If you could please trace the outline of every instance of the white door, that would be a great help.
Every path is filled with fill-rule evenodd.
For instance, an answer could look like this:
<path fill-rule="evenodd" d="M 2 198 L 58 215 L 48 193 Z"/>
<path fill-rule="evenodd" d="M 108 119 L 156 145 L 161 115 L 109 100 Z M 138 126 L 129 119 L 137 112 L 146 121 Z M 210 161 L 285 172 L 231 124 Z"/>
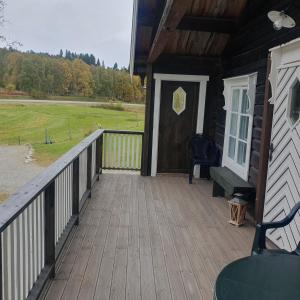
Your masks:
<path fill-rule="evenodd" d="M 297 39 L 285 45 L 275 48 L 271 51 L 272 65 L 270 79 L 272 90 L 272 97 L 269 101 L 274 104 L 273 119 L 271 141 L 271 151 L 268 169 L 268 174 L 265 199 L 264 216 L 264 222 L 268 222 L 282 219 L 287 215 L 296 203 L 300 201 L 300 41 Z M 279 247 L 290 251 L 295 249 L 300 240 L 300 215 L 298 214 L 292 223 L 288 226 L 275 230 L 269 230 L 266 235 Z"/>

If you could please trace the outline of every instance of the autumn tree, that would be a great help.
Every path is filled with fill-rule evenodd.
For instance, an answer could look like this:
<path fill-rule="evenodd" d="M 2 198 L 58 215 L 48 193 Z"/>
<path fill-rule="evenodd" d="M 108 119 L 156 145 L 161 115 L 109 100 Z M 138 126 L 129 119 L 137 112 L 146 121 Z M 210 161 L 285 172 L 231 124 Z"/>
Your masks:
<path fill-rule="evenodd" d="M 90 55 L 83 55 L 82 58 L 88 59 L 88 63 L 78 57 L 81 55 L 67 50 L 65 55 L 69 58 L 61 57 L 62 51 L 57 55 L 52 55 L 48 53 L 43 53 L 37 54 L 32 51 L 25 53 L 20 52 L 13 49 L 5 49 L 0 49 L 0 86 L 8 91 L 21 90 L 35 97 L 43 97 L 59 95 L 75 95 L 106 98 L 129 102 L 143 103 L 145 95 L 140 78 L 136 76 L 131 77 L 127 68 L 117 69 L 105 67 L 104 62 L 100 63 L 99 59 L 95 63 L 95 57 Z"/>

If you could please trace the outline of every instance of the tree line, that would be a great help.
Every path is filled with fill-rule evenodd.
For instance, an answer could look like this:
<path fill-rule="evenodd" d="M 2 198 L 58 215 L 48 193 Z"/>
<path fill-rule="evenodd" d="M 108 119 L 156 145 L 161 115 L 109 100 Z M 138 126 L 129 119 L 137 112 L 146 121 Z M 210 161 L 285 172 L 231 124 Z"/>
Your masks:
<path fill-rule="evenodd" d="M 66 50 L 65 53 L 61 50 L 58 55 L 50 55 L 47 53 L 22 52 L 9 48 L 0 48 L 0 86 L 8 92 L 17 91 L 23 91 L 34 97 L 61 96 L 79 96 L 108 98 L 127 102 L 138 103 L 143 103 L 145 95 L 140 78 L 136 76 L 131 77 L 126 68 L 119 69 L 116 63 L 113 68 L 105 67 L 104 62 L 100 63 L 99 59 L 96 60 L 95 56 L 91 54 L 77 54 Z"/>

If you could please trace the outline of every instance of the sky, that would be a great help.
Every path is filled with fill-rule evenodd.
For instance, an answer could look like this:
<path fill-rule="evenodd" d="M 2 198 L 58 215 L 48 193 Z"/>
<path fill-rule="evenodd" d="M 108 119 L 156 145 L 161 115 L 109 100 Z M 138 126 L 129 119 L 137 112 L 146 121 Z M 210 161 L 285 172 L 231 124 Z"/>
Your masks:
<path fill-rule="evenodd" d="M 21 51 L 33 50 L 37 52 L 48 52 L 52 54 L 58 54 L 61 49 L 67 49 L 79 53 L 90 53 L 95 55 L 100 61 L 104 60 L 106 66 L 112 66 L 116 62 L 121 66 L 128 67 L 129 61 L 133 0 L 6 0 L 5 16 L 6 22 L 2 30 L 9 42 L 16 41 L 22 43 Z"/>

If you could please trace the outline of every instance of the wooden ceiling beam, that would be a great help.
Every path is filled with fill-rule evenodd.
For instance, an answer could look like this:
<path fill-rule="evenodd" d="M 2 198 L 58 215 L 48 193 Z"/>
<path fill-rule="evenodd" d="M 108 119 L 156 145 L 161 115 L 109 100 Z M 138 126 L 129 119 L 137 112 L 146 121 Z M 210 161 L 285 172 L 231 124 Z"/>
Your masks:
<path fill-rule="evenodd" d="M 170 36 L 171 32 L 175 30 L 180 22 L 184 16 L 188 7 L 192 4 L 193 0 L 167 0 L 164 8 L 163 13 L 150 50 L 148 58 L 148 63 L 153 63 L 159 56 L 163 51 L 167 43 Z"/>
<path fill-rule="evenodd" d="M 204 17 L 188 16 L 184 16 L 178 25 L 176 29 L 178 30 L 195 31 L 211 32 L 226 33 L 231 34 L 235 32 L 237 28 L 237 19 L 233 18 L 211 17 Z"/>

